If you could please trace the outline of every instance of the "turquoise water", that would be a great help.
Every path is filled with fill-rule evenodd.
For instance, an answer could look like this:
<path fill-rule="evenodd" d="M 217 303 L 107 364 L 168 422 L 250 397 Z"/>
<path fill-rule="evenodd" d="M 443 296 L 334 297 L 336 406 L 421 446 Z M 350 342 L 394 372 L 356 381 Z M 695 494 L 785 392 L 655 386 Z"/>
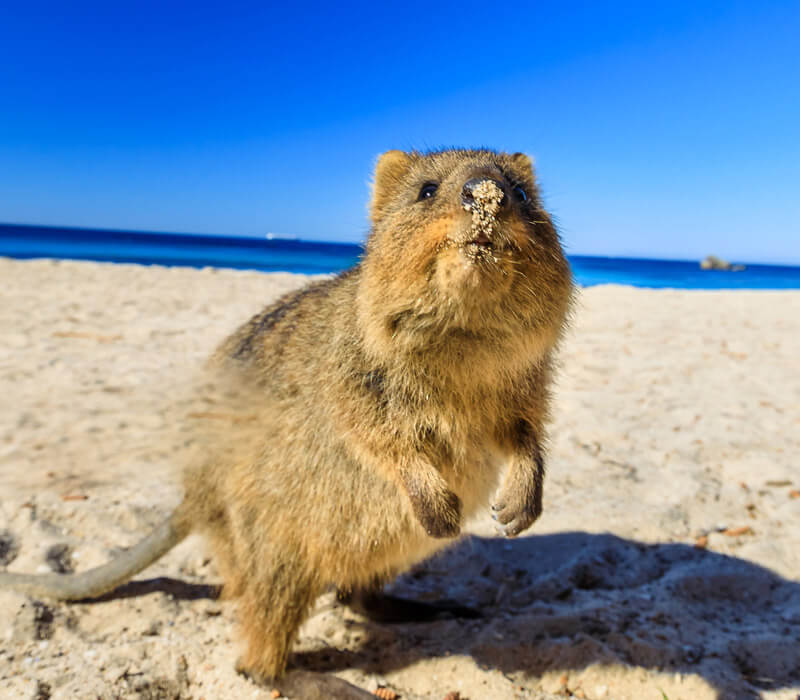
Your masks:
<path fill-rule="evenodd" d="M 342 271 L 357 262 L 363 249 L 358 244 L 313 242 L 284 239 L 134 232 L 86 229 L 11 225 L 0 225 L 0 255 L 18 258 L 60 258 L 198 267 L 208 266 L 269 271 L 285 271 L 310 274 Z M 800 289 L 800 266 L 749 265 L 741 272 L 702 271 L 697 262 L 647 259 L 613 258 L 571 255 L 570 259 L 577 282 L 585 286 L 610 283 L 656 288 L 711 289 Z"/>

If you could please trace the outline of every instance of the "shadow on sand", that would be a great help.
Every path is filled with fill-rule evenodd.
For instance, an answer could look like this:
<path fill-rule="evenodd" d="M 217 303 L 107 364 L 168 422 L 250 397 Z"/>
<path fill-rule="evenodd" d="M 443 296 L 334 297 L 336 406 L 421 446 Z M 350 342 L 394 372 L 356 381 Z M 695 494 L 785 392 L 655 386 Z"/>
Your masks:
<path fill-rule="evenodd" d="M 476 662 L 530 682 L 547 671 L 579 671 L 593 664 L 611 664 L 701 676 L 716 689 L 718 700 L 759 699 L 760 691 L 800 685 L 800 584 L 747 561 L 682 544 L 645 544 L 608 535 L 573 532 L 507 540 L 472 537 L 399 579 L 390 589 L 393 594 L 421 599 L 450 598 L 484 611 L 482 620 L 449 620 L 426 624 L 386 625 L 356 621 L 366 632 L 359 648 L 351 653 L 328 648 L 295 654 L 294 665 L 321 671 L 355 667 L 380 675 L 424 659 L 448 654 L 471 655 Z"/>
<path fill-rule="evenodd" d="M 182 580 L 169 577 L 158 577 L 158 578 L 130 581 L 101 596 L 85 599 L 78 602 L 87 603 L 97 603 L 111 600 L 131 598 L 142 596 L 157 592 L 165 593 L 174 599 L 188 601 L 204 599 L 215 600 L 219 599 L 221 594 L 221 585 L 189 583 Z"/>
<path fill-rule="evenodd" d="M 419 600 L 449 599 L 480 610 L 484 616 L 476 620 L 451 619 L 419 624 L 377 624 L 358 617 L 345 623 L 360 628 L 363 637 L 356 650 L 344 651 L 329 647 L 293 654 L 291 666 L 320 672 L 354 668 L 380 675 L 424 659 L 454 654 L 471 656 L 477 664 L 503 671 L 522 684 L 535 682 L 543 673 L 580 671 L 592 665 L 613 665 L 701 676 L 716 690 L 718 700 L 757 700 L 761 691 L 800 686 L 800 584 L 747 561 L 682 544 L 647 544 L 610 535 L 572 532 L 513 539 L 470 537 L 398 579 L 388 591 L 396 595 Z M 179 600 L 217 599 L 220 588 L 165 577 L 131 582 L 92 602 L 164 592 Z"/>

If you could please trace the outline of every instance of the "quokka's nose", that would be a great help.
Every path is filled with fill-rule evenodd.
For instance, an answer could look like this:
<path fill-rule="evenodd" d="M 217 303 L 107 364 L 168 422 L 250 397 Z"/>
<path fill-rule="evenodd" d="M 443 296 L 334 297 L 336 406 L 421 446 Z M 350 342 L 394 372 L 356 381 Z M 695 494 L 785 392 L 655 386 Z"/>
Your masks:
<path fill-rule="evenodd" d="M 463 206 L 467 209 L 471 210 L 475 204 L 476 198 L 476 189 L 484 183 L 490 183 L 495 186 L 501 195 L 500 204 L 501 209 L 505 208 L 508 203 L 508 197 L 502 184 L 498 181 L 492 178 L 486 177 L 475 177 L 466 181 L 462 187 L 461 198 Z M 486 190 L 485 196 L 492 192 L 493 188 L 484 187 L 480 189 Z"/>

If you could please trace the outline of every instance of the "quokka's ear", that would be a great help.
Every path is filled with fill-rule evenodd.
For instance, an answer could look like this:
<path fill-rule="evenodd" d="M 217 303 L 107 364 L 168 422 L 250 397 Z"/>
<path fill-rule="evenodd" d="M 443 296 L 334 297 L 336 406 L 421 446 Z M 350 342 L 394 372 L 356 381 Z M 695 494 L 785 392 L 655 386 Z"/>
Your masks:
<path fill-rule="evenodd" d="M 512 154 L 511 154 L 510 158 L 515 166 L 525 170 L 531 174 L 533 170 L 533 160 L 529 156 L 524 153 L 517 152 Z"/>
<path fill-rule="evenodd" d="M 399 150 L 389 150 L 381 155 L 377 161 L 373 178 L 372 189 L 372 198 L 370 206 L 370 216 L 374 224 L 389 198 L 411 166 L 414 160 L 412 155 Z"/>

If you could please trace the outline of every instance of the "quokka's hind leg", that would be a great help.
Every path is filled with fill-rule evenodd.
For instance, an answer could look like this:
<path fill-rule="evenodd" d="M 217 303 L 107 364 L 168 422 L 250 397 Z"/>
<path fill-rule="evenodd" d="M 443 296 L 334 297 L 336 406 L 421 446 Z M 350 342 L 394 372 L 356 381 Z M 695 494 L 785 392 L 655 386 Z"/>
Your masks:
<path fill-rule="evenodd" d="M 368 700 L 374 696 L 332 675 L 296 669 L 285 672 L 290 649 L 299 628 L 320 591 L 320 585 L 311 577 L 304 575 L 302 568 L 283 562 L 256 581 L 248 581 L 239 602 L 238 613 L 247 649 L 237 664 L 238 671 L 257 683 L 280 690 L 282 694 L 307 700 Z"/>
<path fill-rule="evenodd" d="M 278 678 L 284 673 L 290 649 L 300 627 L 320 591 L 319 584 L 300 567 L 293 562 L 276 560 L 271 562 L 272 568 L 267 569 L 268 561 L 259 571 L 250 573 L 250 579 L 242 582 L 244 588 L 239 599 L 237 612 L 246 648 L 238 663 L 238 670 L 257 681 L 268 682 Z"/>

